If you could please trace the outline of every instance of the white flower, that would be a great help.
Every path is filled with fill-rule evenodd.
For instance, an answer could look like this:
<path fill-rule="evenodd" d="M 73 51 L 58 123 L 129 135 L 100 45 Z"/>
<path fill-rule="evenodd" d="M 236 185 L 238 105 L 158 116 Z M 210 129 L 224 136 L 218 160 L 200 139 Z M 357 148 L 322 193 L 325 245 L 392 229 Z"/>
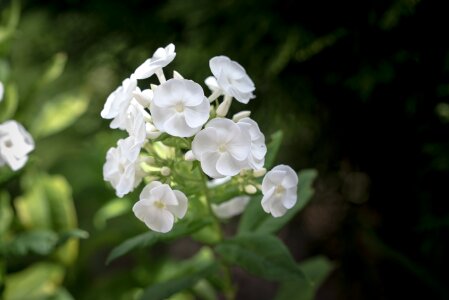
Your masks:
<path fill-rule="evenodd" d="M 291 167 L 284 165 L 278 165 L 266 174 L 262 183 L 262 190 L 263 196 L 261 204 L 265 212 L 270 213 L 275 217 L 279 217 L 285 214 L 287 210 L 291 208 L 296 204 L 297 198 L 297 191 L 298 179 L 297 175 Z"/>
<path fill-rule="evenodd" d="M 134 75 L 136 79 L 144 79 L 148 78 L 157 72 L 157 71 L 166 66 L 176 57 L 175 48 L 174 44 L 170 44 L 164 48 L 158 48 L 154 53 L 152 57 L 148 59 L 143 63 L 135 70 Z"/>
<path fill-rule="evenodd" d="M 205 129 L 201 130 L 195 137 L 192 143 L 192 150 L 196 158 L 200 161 L 202 169 L 207 175 L 213 178 L 219 178 L 227 176 L 233 176 L 239 173 L 242 168 L 246 166 L 247 161 L 251 148 L 251 139 L 249 133 L 232 121 L 224 118 L 217 118 L 212 120 L 206 125 Z"/>
<path fill-rule="evenodd" d="M 21 124 L 13 120 L 0 124 L 0 165 L 7 163 L 12 170 L 16 171 L 24 166 L 28 159 L 28 155 L 34 148 L 34 142 L 31 136 L 24 128 Z"/>
<path fill-rule="evenodd" d="M 119 139 L 117 148 L 110 148 L 107 153 L 106 157 L 106 161 L 103 167 L 103 175 L 105 181 L 109 181 L 116 191 L 117 197 L 122 197 L 130 192 L 140 183 L 142 176 L 139 164 L 138 156 L 141 147 L 136 145 L 134 138 L 132 136 L 125 139 Z"/>
<path fill-rule="evenodd" d="M 241 214 L 244 210 L 250 200 L 250 196 L 237 196 L 228 201 L 218 204 L 220 205 L 212 204 L 211 206 L 213 211 L 216 216 L 222 219 L 226 219 Z"/>
<path fill-rule="evenodd" d="M 4 88 L 3 84 L 4 83 L 0 82 L 0 102 L 3 100 Z"/>
<path fill-rule="evenodd" d="M 255 87 L 253 82 L 246 73 L 245 69 L 241 65 L 225 56 L 218 56 L 212 58 L 209 63 L 212 72 L 217 81 L 218 85 L 225 95 L 233 96 L 238 101 L 245 104 L 249 102 L 249 100 L 255 97 L 253 94 Z M 212 79 L 207 79 L 209 88 L 214 91 L 216 89 L 215 84 Z"/>
<path fill-rule="evenodd" d="M 265 157 L 267 150 L 265 143 L 265 139 L 264 135 L 260 130 L 258 124 L 253 120 L 247 117 L 239 120 L 237 123 L 242 129 L 242 130 L 246 130 L 250 134 L 251 138 L 251 150 L 250 154 L 248 158 L 248 164 L 250 168 L 255 170 L 263 168 L 264 163 L 265 161 Z"/>
<path fill-rule="evenodd" d="M 209 118 L 210 105 L 206 98 L 200 85 L 190 80 L 180 79 L 170 79 L 155 89 L 153 100 L 151 103 L 150 110 L 155 127 L 161 131 L 177 137 L 189 137 L 197 133 Z"/>
<path fill-rule="evenodd" d="M 135 98 L 137 102 L 145 108 L 147 108 L 149 107 L 153 97 L 153 91 L 150 89 L 146 89 L 142 91 L 141 91 L 139 87 L 135 87 L 137 88 L 133 91 L 134 100 Z"/>
<path fill-rule="evenodd" d="M 137 86 L 137 80 L 131 77 L 124 80 L 121 85 L 113 92 L 109 95 L 107 99 L 103 109 L 101 112 L 101 116 L 105 119 L 114 119 L 109 126 L 114 129 L 116 128 L 125 129 L 126 125 L 128 108 L 133 97 L 133 93 Z"/>
<path fill-rule="evenodd" d="M 134 143 L 142 145 L 145 140 L 146 136 L 146 124 L 144 118 L 144 114 L 146 113 L 141 105 L 136 102 L 132 102 L 128 109 L 127 113 L 127 117 L 125 125 L 127 131 L 129 135 L 134 137 Z"/>
<path fill-rule="evenodd" d="M 185 216 L 187 209 L 187 197 L 180 191 L 171 189 L 169 185 L 157 181 L 153 181 L 143 189 L 140 195 L 140 199 L 133 207 L 133 211 L 137 218 L 144 222 L 149 228 L 155 231 L 165 233 L 171 230 L 173 226 L 176 217 L 180 219 Z"/>

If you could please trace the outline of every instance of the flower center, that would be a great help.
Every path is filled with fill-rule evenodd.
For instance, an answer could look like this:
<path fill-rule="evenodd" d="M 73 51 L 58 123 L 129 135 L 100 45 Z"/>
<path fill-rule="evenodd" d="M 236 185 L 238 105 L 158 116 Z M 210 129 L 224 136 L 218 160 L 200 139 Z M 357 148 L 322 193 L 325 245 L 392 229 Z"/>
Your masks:
<path fill-rule="evenodd" d="M 226 144 L 222 144 L 218 147 L 218 151 L 221 153 L 226 152 L 227 150 Z"/>
<path fill-rule="evenodd" d="M 9 148 L 13 146 L 13 144 L 11 140 L 9 139 L 5 141 L 4 142 L 5 147 L 8 147 Z"/>
<path fill-rule="evenodd" d="M 155 207 L 159 209 L 163 209 L 165 208 L 165 204 L 161 201 L 159 200 L 155 200 L 157 201 L 153 201 L 155 202 L 153 203 Z"/>
<path fill-rule="evenodd" d="M 175 110 L 179 113 L 184 111 L 184 104 L 181 102 L 177 103 L 175 106 Z"/>
<path fill-rule="evenodd" d="M 285 191 L 285 189 L 282 185 L 278 185 L 275 190 L 276 196 L 282 196 Z"/>

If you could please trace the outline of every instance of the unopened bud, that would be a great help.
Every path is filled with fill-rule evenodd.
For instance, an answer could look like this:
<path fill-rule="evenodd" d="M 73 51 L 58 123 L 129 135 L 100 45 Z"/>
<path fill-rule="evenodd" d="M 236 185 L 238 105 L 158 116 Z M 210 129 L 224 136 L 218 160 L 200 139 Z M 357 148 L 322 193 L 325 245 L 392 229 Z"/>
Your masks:
<path fill-rule="evenodd" d="M 240 112 L 235 114 L 232 119 L 235 122 L 237 122 L 244 118 L 249 117 L 251 115 L 251 111 L 242 111 Z"/>
<path fill-rule="evenodd" d="M 150 87 L 153 92 L 154 92 L 154 91 L 158 86 L 159 85 L 151 84 Z"/>
<path fill-rule="evenodd" d="M 149 165 L 154 165 L 156 161 L 155 161 L 154 157 L 148 156 L 150 157 L 146 157 L 144 160 L 144 162 L 148 164 Z"/>
<path fill-rule="evenodd" d="M 244 188 L 245 192 L 248 194 L 253 194 L 257 193 L 257 188 L 253 185 L 246 185 Z"/>
<path fill-rule="evenodd" d="M 266 174 L 267 170 L 264 168 L 260 168 L 262 169 L 254 170 L 253 172 L 253 176 L 257 178 L 260 177 L 264 176 Z"/>
<path fill-rule="evenodd" d="M 168 167 L 165 166 L 161 168 L 160 172 L 162 176 L 169 176 L 171 172 L 171 169 Z"/>
<path fill-rule="evenodd" d="M 163 133 L 158 130 L 150 123 L 146 123 L 146 134 L 147 138 L 151 139 L 155 139 L 159 137 L 159 136 Z"/>
<path fill-rule="evenodd" d="M 232 102 L 232 98 L 230 97 L 225 97 L 224 101 L 219 105 L 216 111 L 216 113 L 217 117 L 225 117 L 229 110 Z"/>
<path fill-rule="evenodd" d="M 186 152 L 184 156 L 184 157 L 186 161 L 193 161 L 197 159 L 195 157 L 192 150 L 190 150 Z"/>
<path fill-rule="evenodd" d="M 173 78 L 178 79 L 184 79 L 184 78 L 181 74 L 174 70 L 173 73 Z"/>
<path fill-rule="evenodd" d="M 150 106 L 151 101 L 153 97 L 153 92 L 151 89 L 147 89 L 140 92 L 141 91 L 134 91 L 133 94 L 134 98 L 136 99 L 139 104 L 146 108 Z"/>

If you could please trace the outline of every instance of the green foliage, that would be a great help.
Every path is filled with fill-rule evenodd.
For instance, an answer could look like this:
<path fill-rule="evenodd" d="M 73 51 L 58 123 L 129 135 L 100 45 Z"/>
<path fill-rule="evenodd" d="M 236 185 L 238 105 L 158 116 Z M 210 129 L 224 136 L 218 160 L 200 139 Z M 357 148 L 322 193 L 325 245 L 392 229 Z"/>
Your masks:
<path fill-rule="evenodd" d="M 64 277 L 64 270 L 62 266 L 52 263 L 43 263 L 37 263 L 29 267 L 24 270 L 10 275 L 6 278 L 5 283 L 4 300 L 21 300 L 25 299 L 34 300 L 40 300 L 55 295 L 58 291 L 58 286 L 61 284 Z"/>
<path fill-rule="evenodd" d="M 280 281 L 299 279 L 305 279 L 304 274 L 296 264 L 285 245 L 276 237 L 268 234 L 250 233 L 245 233 L 230 239 L 224 240 L 221 244 L 217 245 L 216 250 L 224 259 L 228 263 L 239 266 L 252 274 L 269 280 Z"/>
<path fill-rule="evenodd" d="M 106 263 L 108 264 L 112 261 L 136 248 L 150 247 L 159 241 L 169 241 L 192 234 L 203 228 L 211 223 L 211 220 L 207 219 L 202 219 L 190 221 L 186 220 L 179 221 L 169 233 L 163 234 L 152 231 L 147 232 L 127 240 L 112 250 L 107 259 Z"/>
<path fill-rule="evenodd" d="M 192 288 L 199 280 L 217 271 L 217 267 L 216 263 L 212 262 L 204 262 L 198 264 L 192 269 L 178 277 L 173 279 L 152 285 L 145 290 L 139 300 L 153 300 L 164 299 L 186 289 Z"/>
<path fill-rule="evenodd" d="M 300 211 L 307 205 L 314 195 L 313 183 L 318 174 L 316 170 L 312 169 L 305 169 L 307 170 L 300 171 L 298 175 L 299 180 L 298 187 L 298 200 L 294 207 L 288 211 L 284 216 L 278 218 L 274 218 L 264 212 L 260 204 L 260 196 L 253 197 L 243 214 L 239 226 L 239 233 L 257 232 L 258 233 L 274 233 L 280 230 L 286 224 Z"/>
<path fill-rule="evenodd" d="M 31 132 L 36 138 L 41 138 L 58 132 L 73 124 L 86 110 L 88 106 L 88 99 L 85 95 L 79 94 L 67 94 L 63 95 L 59 95 L 56 99 L 46 102 L 34 120 Z"/>
<path fill-rule="evenodd" d="M 306 276 L 308 280 L 301 279 L 282 283 L 275 300 L 314 300 L 316 292 L 320 286 L 332 270 L 333 269 L 333 265 L 327 258 L 320 256 L 306 260 L 299 264 L 299 266 Z"/>
<path fill-rule="evenodd" d="M 267 153 L 265 159 L 265 168 L 269 169 L 274 165 L 275 161 L 276 158 L 282 144 L 283 138 L 283 132 L 280 130 L 272 134 L 270 143 L 267 146 Z"/>

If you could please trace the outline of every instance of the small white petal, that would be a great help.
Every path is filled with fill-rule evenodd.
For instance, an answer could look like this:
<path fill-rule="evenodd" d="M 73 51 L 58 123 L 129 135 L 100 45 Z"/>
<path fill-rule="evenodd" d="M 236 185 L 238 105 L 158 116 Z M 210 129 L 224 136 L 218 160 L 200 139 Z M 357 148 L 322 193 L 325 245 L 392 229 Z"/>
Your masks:
<path fill-rule="evenodd" d="M 174 215 L 167 210 L 163 209 L 148 209 L 147 214 L 145 217 L 144 221 L 147 226 L 151 229 L 158 232 L 165 233 L 169 232 L 173 227 L 174 221 Z"/>
<path fill-rule="evenodd" d="M 228 153 L 224 153 L 222 154 L 221 154 L 217 162 L 216 168 L 219 173 L 226 176 L 232 176 L 237 175 L 240 171 L 242 167 L 243 166 Z"/>
<path fill-rule="evenodd" d="M 178 201 L 178 205 L 167 205 L 169 211 L 173 213 L 177 218 L 183 218 L 187 212 L 188 200 L 184 193 L 178 190 L 173 190 L 174 193 Z"/>

